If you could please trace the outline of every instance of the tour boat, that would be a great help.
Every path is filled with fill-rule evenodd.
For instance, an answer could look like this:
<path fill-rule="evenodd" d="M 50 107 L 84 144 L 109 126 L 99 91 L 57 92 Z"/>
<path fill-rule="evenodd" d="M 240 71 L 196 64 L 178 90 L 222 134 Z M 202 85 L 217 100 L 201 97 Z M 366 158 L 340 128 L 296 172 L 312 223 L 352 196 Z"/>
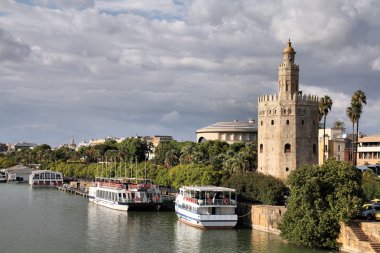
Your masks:
<path fill-rule="evenodd" d="M 29 177 L 29 184 L 33 187 L 58 187 L 63 185 L 63 178 L 62 173 L 48 170 L 35 170 L 37 171 L 32 171 L 31 175 Z"/>
<path fill-rule="evenodd" d="M 180 221 L 196 227 L 210 229 L 219 229 L 232 228 L 236 225 L 238 218 L 236 212 L 237 202 L 237 198 L 235 190 L 230 188 L 211 186 L 182 186 L 180 189 L 175 201 L 175 210 Z"/>
<path fill-rule="evenodd" d="M 158 186 L 153 184 L 150 180 L 134 178 L 121 178 L 117 179 L 113 178 L 97 178 L 91 187 L 89 187 L 89 201 L 93 203 L 117 210 L 126 211 L 135 209 L 142 210 L 158 210 L 162 204 L 161 194 Z"/>

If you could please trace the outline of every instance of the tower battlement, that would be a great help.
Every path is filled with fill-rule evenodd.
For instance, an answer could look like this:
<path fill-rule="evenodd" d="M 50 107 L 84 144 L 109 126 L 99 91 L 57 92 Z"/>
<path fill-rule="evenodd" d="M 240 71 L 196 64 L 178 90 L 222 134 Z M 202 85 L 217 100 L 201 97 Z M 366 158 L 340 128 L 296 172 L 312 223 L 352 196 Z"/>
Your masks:
<path fill-rule="evenodd" d="M 319 100 L 318 96 L 308 94 L 304 94 L 294 93 L 294 94 L 288 97 L 287 96 L 288 100 L 303 101 L 307 101 L 318 102 Z M 270 95 L 266 94 L 268 95 L 263 95 L 258 97 L 258 102 L 275 101 L 279 101 L 280 98 L 279 98 L 278 94 Z"/>

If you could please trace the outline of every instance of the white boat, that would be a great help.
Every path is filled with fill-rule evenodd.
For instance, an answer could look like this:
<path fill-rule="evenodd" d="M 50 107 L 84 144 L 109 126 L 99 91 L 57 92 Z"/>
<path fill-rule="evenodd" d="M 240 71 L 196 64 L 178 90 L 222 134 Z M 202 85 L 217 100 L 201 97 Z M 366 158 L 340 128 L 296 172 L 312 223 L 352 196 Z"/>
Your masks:
<path fill-rule="evenodd" d="M 236 225 L 238 218 L 236 212 L 237 202 L 237 198 L 235 190 L 230 188 L 211 186 L 185 186 L 180 188 L 179 193 L 176 198 L 175 203 L 175 210 L 179 220 L 187 224 L 197 227 L 202 228 L 219 229 L 232 228 Z"/>
<path fill-rule="evenodd" d="M 63 178 L 62 173 L 48 170 L 35 170 L 37 171 L 32 171 L 31 175 L 29 177 L 29 184 L 33 187 L 58 187 L 63 185 Z"/>
<path fill-rule="evenodd" d="M 113 178 L 97 178 L 91 187 L 89 187 L 89 201 L 93 203 L 117 210 L 126 211 L 135 209 L 136 210 L 158 210 L 162 204 L 161 194 L 158 186 L 153 184 L 150 180 L 134 178 L 121 178 L 117 179 Z"/>

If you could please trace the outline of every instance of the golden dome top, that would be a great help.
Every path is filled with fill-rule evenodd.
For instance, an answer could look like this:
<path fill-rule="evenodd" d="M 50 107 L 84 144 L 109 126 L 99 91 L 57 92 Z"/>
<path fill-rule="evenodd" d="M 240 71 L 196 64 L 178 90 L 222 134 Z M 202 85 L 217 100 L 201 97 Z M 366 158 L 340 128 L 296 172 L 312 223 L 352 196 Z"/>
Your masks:
<path fill-rule="evenodd" d="M 288 45 L 285 49 L 284 47 L 283 54 L 293 54 L 297 53 L 295 51 L 291 46 L 291 43 L 289 38 Z"/>

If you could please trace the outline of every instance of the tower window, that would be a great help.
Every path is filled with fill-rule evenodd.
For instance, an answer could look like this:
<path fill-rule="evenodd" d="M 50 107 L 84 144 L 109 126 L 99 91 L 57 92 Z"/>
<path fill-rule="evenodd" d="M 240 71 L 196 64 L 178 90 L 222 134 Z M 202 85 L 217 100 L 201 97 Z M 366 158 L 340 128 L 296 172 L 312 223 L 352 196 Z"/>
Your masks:
<path fill-rule="evenodd" d="M 271 125 L 274 125 L 274 120 L 271 120 Z"/>
<path fill-rule="evenodd" d="M 275 116 L 277 111 L 275 110 L 274 110 L 274 111 Z"/>
<path fill-rule="evenodd" d="M 285 143 L 284 149 L 284 153 L 291 153 L 291 146 L 288 142 L 286 145 Z"/>
<path fill-rule="evenodd" d="M 261 126 L 263 125 L 263 121 L 260 122 Z"/>
<path fill-rule="evenodd" d="M 289 168 L 287 166 L 285 170 L 288 171 L 289 171 Z"/>
<path fill-rule="evenodd" d="M 269 114 L 271 114 L 271 110 L 269 110 Z"/>
<path fill-rule="evenodd" d="M 283 112 L 283 114 L 286 114 L 286 109 L 284 109 Z"/>
<path fill-rule="evenodd" d="M 339 144 L 338 146 L 338 152 L 342 151 L 341 150 L 341 146 Z"/>
<path fill-rule="evenodd" d="M 260 144 L 260 153 L 263 153 L 263 144 Z"/>
<path fill-rule="evenodd" d="M 286 125 L 289 125 L 289 120 L 286 120 Z"/>
<path fill-rule="evenodd" d="M 304 120 L 301 120 L 301 125 L 304 125 Z"/>
<path fill-rule="evenodd" d="M 288 91 L 288 82 L 286 85 L 286 91 Z"/>
<path fill-rule="evenodd" d="M 316 144 L 313 144 L 313 154 L 316 154 Z"/>
<path fill-rule="evenodd" d="M 289 107 L 288 112 L 289 115 L 290 113 L 291 115 L 292 111 Z"/>

